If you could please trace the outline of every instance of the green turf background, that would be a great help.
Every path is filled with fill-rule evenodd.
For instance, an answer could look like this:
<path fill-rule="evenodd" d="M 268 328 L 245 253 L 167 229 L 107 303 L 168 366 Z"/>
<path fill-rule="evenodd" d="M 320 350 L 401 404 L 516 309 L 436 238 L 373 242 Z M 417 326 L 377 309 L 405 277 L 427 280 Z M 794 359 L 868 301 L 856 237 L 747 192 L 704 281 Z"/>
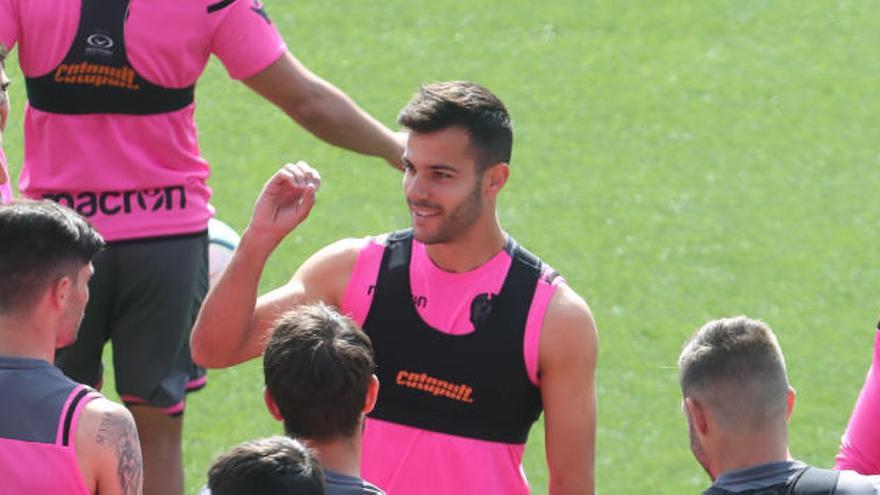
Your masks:
<path fill-rule="evenodd" d="M 317 73 L 337 84 L 380 120 L 392 126 L 397 111 L 422 81 L 465 78 L 485 83 L 507 103 L 517 125 L 512 177 L 499 205 L 506 230 L 558 268 L 590 303 L 599 327 L 597 486 L 600 493 L 698 493 L 708 480 L 690 456 L 679 405 L 675 365 L 680 346 L 692 330 L 710 318 L 741 313 L 765 319 L 776 329 L 788 359 L 790 376 L 799 393 L 791 434 L 792 453 L 807 461 L 829 467 L 870 359 L 877 297 L 873 282 L 880 276 L 876 243 L 880 206 L 877 201 L 880 132 L 877 128 L 880 30 L 877 1 L 760 0 L 470 1 L 343 0 L 332 2 L 266 0 L 267 8 L 297 56 Z M 407 225 L 397 173 L 377 161 L 328 147 L 309 136 L 279 112 L 227 78 L 221 66 L 213 61 L 198 86 L 198 120 L 204 152 L 213 165 L 212 185 L 219 217 L 241 230 L 260 185 L 281 162 L 305 159 L 319 168 L 325 180 L 314 216 L 291 236 L 271 260 L 263 282 L 265 289 L 283 283 L 307 254 L 340 237 L 365 235 Z M 263 410 L 258 362 L 211 374 L 210 386 L 188 403 L 185 448 L 188 493 L 201 484 L 211 458 L 241 440 L 281 431 Z M 16 175 L 21 157 L 21 74 L 12 63 L 14 111 L 4 144 Z M 535 428 L 527 450 L 526 470 L 537 494 L 547 491 L 541 427 Z"/>

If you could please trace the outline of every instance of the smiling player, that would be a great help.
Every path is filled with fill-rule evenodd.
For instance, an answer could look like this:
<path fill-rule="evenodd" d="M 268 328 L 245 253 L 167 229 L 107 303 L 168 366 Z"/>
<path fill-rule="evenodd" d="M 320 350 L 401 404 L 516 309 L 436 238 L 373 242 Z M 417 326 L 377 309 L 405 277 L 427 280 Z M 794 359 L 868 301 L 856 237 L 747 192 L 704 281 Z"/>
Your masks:
<path fill-rule="evenodd" d="M 365 424 L 362 476 L 392 494 L 487 493 L 524 494 L 530 490 L 520 465 L 530 428 L 543 409 L 551 494 L 592 493 L 596 404 L 594 384 L 597 344 L 595 325 L 587 305 L 555 272 L 515 242 L 502 228 L 496 214 L 496 199 L 508 180 L 512 138 L 511 120 L 503 104 L 487 89 L 469 82 L 447 82 L 425 85 L 399 115 L 398 122 L 410 131 L 404 158 L 406 170 L 402 187 L 412 216 L 412 229 L 372 238 L 339 241 L 315 253 L 296 272 L 289 283 L 257 299 L 258 282 L 267 258 L 282 239 L 308 216 L 319 181 L 317 172 L 304 164 L 286 166 L 272 178 L 257 200 L 253 217 L 226 272 L 206 300 L 191 338 L 195 360 L 208 367 L 226 367 L 261 355 L 270 326 L 286 309 L 321 300 L 339 308 L 361 325 L 373 341 L 381 389 L 377 405 Z"/>

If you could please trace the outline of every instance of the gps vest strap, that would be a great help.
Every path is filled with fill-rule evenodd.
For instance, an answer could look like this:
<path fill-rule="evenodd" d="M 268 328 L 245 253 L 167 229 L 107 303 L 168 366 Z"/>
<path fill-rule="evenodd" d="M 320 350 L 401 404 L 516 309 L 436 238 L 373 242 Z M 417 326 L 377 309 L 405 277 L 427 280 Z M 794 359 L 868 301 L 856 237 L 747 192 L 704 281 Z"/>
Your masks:
<path fill-rule="evenodd" d="M 791 493 L 793 495 L 835 495 L 840 472 L 838 471 L 809 467 L 802 472 Z"/>
<path fill-rule="evenodd" d="M 26 88 L 30 105 L 42 111 L 63 114 L 95 114 L 99 113 L 141 115 L 166 113 L 181 109 L 194 102 L 194 85 L 183 88 L 168 88 L 159 86 L 146 80 L 132 68 L 126 53 L 124 26 L 129 14 L 129 0 L 82 0 L 81 14 L 78 30 L 72 45 L 61 64 L 44 76 L 26 79 Z"/>
<path fill-rule="evenodd" d="M 523 341 L 527 317 L 543 265 L 541 261 L 510 240 L 506 248 L 513 259 L 500 292 L 496 295 L 480 294 L 471 303 L 471 318 L 476 330 L 465 335 L 451 335 L 433 328 L 423 321 L 416 309 L 409 276 L 412 247 L 412 231 L 392 233 L 387 240 L 369 312 L 363 327 L 372 340 L 382 392 L 370 417 L 418 428 L 470 438 L 516 444 L 525 444 L 531 426 L 542 410 L 540 391 L 528 378 L 523 355 Z M 447 302 L 424 300 L 424 304 L 442 305 Z"/>
<path fill-rule="evenodd" d="M 837 483 L 840 475 L 839 471 L 829 470 L 808 466 L 801 469 L 789 483 L 783 483 L 769 487 L 755 490 L 749 490 L 742 492 L 733 492 L 712 486 L 702 495 L 835 495 L 837 488 Z"/>

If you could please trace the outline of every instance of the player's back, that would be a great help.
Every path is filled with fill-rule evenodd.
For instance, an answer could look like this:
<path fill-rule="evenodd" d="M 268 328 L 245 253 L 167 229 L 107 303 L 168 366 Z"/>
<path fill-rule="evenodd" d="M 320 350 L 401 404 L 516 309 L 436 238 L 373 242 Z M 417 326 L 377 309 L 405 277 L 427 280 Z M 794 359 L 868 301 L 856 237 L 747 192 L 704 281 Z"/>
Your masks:
<path fill-rule="evenodd" d="M 205 182 L 210 172 L 207 161 L 201 156 L 194 119 L 194 87 L 212 54 L 217 56 L 234 79 L 247 79 L 270 65 L 286 52 L 286 45 L 262 9 L 247 1 L 189 0 L 126 0 L 110 2 L 86 2 L 75 0 L 0 0 L 0 44 L 9 49 L 16 45 L 29 100 L 24 113 L 24 154 L 19 186 L 24 197 L 52 199 L 74 209 L 89 220 L 107 240 L 116 240 L 189 234 L 204 230 L 212 213 L 209 204 L 210 191 Z"/>
<path fill-rule="evenodd" d="M 0 457 L 0 477 L 3 481 L 3 490 L 15 493 L 90 494 L 80 469 L 74 443 L 79 415 L 86 403 L 100 395 L 95 392 L 66 378 L 56 367 L 43 360 L 23 358 L 0 357 Z"/>

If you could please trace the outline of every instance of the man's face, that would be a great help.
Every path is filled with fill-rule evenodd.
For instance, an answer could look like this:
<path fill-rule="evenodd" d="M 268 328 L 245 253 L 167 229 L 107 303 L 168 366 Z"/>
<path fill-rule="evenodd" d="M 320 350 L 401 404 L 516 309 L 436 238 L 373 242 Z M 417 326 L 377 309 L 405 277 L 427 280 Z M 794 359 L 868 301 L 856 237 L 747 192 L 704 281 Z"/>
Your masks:
<path fill-rule="evenodd" d="M 404 159 L 406 168 L 403 182 L 404 190 L 411 214 L 414 237 L 419 241 L 426 244 L 448 243 L 458 239 L 472 227 L 483 213 L 485 208 L 482 189 L 482 174 L 478 174 L 475 157 L 470 145 L 470 139 L 465 130 L 456 126 L 428 133 L 409 133 Z"/>
<path fill-rule="evenodd" d="M 57 347 L 64 347 L 72 344 L 76 341 L 79 328 L 83 319 L 85 308 L 89 299 L 89 282 L 94 272 L 92 264 L 88 263 L 81 268 L 78 273 L 77 279 L 72 282 L 70 296 L 62 318 L 62 327 L 57 335 L 59 340 Z"/>

